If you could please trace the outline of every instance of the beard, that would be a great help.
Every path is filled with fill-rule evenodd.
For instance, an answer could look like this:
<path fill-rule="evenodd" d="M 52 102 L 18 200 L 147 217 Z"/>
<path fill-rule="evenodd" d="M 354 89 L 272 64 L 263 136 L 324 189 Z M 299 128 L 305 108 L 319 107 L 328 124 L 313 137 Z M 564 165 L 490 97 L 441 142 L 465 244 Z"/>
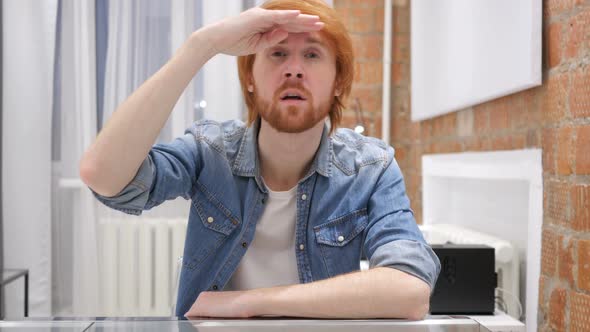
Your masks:
<path fill-rule="evenodd" d="M 284 84 L 278 88 L 274 94 L 271 102 L 265 101 L 260 98 L 255 89 L 254 96 L 255 107 L 262 119 L 269 123 L 269 125 L 279 132 L 290 133 L 300 133 L 312 128 L 320 121 L 324 120 L 331 110 L 333 103 L 329 100 L 319 105 L 318 108 L 314 108 L 312 94 L 299 83 L 294 84 Z M 307 105 L 301 106 L 290 105 L 285 107 L 280 105 L 281 100 L 280 96 L 285 90 L 291 88 L 295 88 L 302 92 Z M 334 89 L 330 95 L 334 95 Z"/>

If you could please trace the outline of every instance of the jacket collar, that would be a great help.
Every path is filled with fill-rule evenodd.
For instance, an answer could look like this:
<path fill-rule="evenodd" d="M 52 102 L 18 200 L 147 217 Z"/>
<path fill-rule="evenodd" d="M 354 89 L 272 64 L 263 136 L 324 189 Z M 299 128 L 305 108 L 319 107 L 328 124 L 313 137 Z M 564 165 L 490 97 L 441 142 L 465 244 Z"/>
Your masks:
<path fill-rule="evenodd" d="M 260 126 L 260 119 L 246 128 L 235 160 L 232 168 L 234 173 L 239 176 L 255 177 L 260 187 L 263 188 L 261 179 L 258 154 L 258 148 L 257 139 Z M 332 140 L 329 134 L 329 126 L 326 124 L 323 129 L 320 145 L 316 153 L 308 174 L 303 178 L 305 179 L 315 172 L 325 177 L 331 177 L 331 172 Z"/>

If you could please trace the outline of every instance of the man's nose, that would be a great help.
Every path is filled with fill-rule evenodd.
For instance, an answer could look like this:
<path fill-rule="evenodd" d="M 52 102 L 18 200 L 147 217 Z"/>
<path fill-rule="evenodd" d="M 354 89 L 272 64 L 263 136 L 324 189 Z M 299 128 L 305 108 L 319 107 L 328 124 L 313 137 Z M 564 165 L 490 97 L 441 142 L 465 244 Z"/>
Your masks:
<path fill-rule="evenodd" d="M 301 79 L 304 77 L 304 73 L 300 60 L 294 59 L 293 59 L 287 63 L 285 69 L 284 74 L 287 79 Z"/>
<path fill-rule="evenodd" d="M 298 71 L 292 70 L 290 71 L 286 71 L 285 74 L 286 78 L 288 78 L 295 77 L 300 79 L 303 78 L 303 73 L 302 73 Z"/>

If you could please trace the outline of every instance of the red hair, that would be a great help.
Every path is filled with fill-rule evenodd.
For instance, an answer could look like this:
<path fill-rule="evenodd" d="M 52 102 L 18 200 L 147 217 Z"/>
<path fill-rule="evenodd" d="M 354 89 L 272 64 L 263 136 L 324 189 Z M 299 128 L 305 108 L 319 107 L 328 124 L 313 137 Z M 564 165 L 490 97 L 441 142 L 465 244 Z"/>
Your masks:
<path fill-rule="evenodd" d="M 269 0 L 259 7 L 270 10 L 289 10 L 287 9 L 300 10 L 301 14 L 317 15 L 324 24 L 324 27 L 319 32 L 325 39 L 328 45 L 335 54 L 336 64 L 335 90 L 339 90 L 340 94 L 334 97 L 332 109 L 329 112 L 329 116 L 331 125 L 330 134 L 339 126 L 341 120 L 342 112 L 345 107 L 345 102 L 350 94 L 354 75 L 354 57 L 351 39 L 344 25 L 337 15 L 336 11 L 321 0 Z M 248 109 L 248 115 L 247 124 L 250 125 L 260 117 L 255 107 L 255 99 L 253 94 L 249 93 L 247 87 L 251 78 L 253 66 L 256 54 L 251 54 L 244 56 L 239 56 L 237 60 L 238 64 L 238 72 L 242 91 L 246 105 Z"/>

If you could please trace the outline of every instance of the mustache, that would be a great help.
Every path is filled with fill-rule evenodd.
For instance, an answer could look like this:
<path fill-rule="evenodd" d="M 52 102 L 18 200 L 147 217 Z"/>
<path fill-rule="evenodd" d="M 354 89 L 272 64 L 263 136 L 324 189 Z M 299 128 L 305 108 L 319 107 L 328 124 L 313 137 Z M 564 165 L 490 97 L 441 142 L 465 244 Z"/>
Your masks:
<path fill-rule="evenodd" d="M 290 82 L 285 82 L 276 90 L 273 97 L 274 100 L 279 99 L 281 94 L 286 90 L 289 89 L 296 89 L 301 91 L 303 95 L 304 98 L 309 100 L 311 94 L 302 84 L 298 82 L 294 83 Z"/>

